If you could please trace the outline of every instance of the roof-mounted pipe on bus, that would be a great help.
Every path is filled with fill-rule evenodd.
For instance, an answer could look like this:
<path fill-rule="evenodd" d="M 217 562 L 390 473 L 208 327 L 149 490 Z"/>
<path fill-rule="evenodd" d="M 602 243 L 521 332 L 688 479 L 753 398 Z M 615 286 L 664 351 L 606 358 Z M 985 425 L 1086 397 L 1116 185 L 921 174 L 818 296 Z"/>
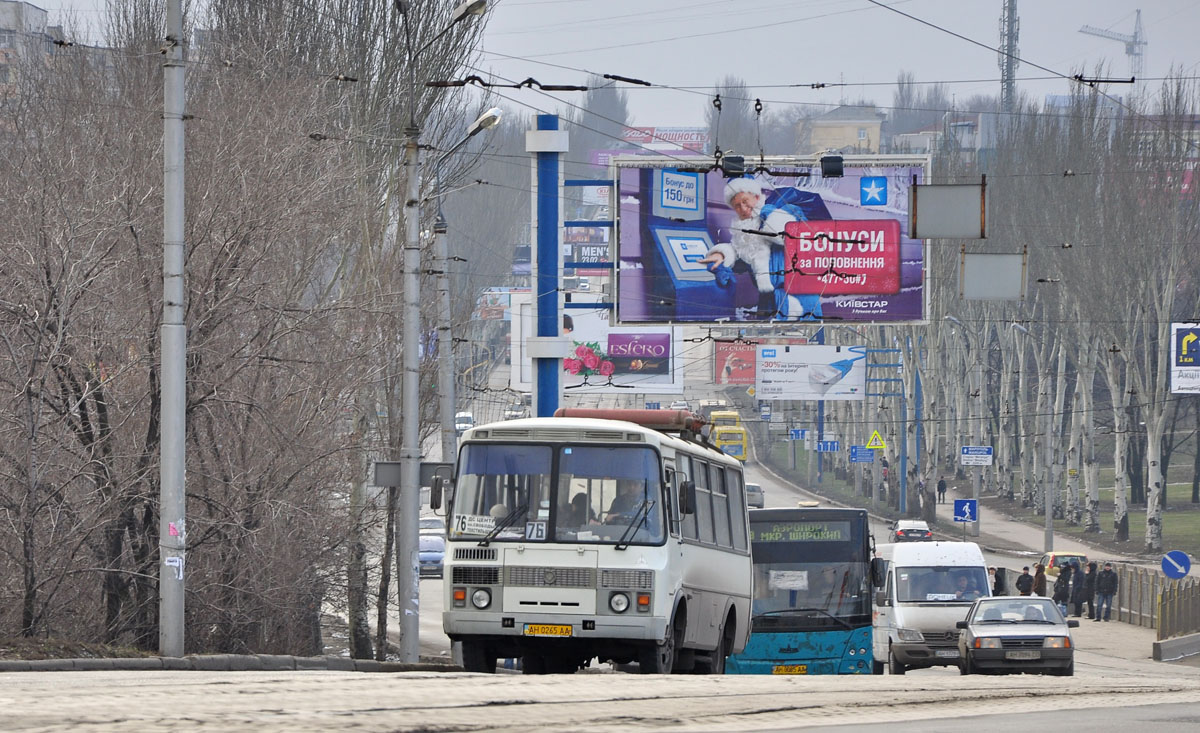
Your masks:
<path fill-rule="evenodd" d="M 649 429 L 670 433 L 690 433 L 698 435 L 706 421 L 686 410 L 667 410 L 616 408 L 558 408 L 553 417 L 584 418 L 628 421 Z"/>

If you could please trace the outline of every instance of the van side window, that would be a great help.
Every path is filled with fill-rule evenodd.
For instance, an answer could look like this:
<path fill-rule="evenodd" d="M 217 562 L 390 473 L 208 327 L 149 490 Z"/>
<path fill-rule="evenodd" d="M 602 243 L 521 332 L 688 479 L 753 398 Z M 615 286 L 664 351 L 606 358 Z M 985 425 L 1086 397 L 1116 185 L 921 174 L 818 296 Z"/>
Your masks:
<path fill-rule="evenodd" d="M 696 509 L 695 516 L 698 539 L 702 542 L 711 544 L 714 540 L 712 518 L 712 505 L 708 469 L 708 463 L 694 459 L 693 464 L 696 492 Z"/>

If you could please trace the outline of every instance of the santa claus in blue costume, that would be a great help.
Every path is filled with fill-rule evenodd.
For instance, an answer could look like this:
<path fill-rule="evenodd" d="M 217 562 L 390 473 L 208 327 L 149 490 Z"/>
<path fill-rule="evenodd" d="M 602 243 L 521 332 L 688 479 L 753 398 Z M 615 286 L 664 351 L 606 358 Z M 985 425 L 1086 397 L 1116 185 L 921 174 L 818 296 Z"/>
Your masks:
<path fill-rule="evenodd" d="M 734 287 L 733 269 L 739 261 L 748 270 L 759 294 L 755 317 L 759 319 L 792 320 L 802 319 L 809 320 L 821 317 L 820 297 L 816 295 L 789 296 L 783 288 L 787 265 L 784 254 L 783 232 L 787 223 L 806 219 L 802 206 L 790 201 L 798 197 L 819 199 L 815 194 L 789 189 L 764 191 L 762 183 L 752 178 L 733 178 L 726 184 L 724 193 L 726 201 L 735 214 L 730 226 L 730 241 L 719 243 L 709 250 L 701 262 L 708 263 L 721 287 Z M 788 196 L 788 191 L 797 195 Z"/>

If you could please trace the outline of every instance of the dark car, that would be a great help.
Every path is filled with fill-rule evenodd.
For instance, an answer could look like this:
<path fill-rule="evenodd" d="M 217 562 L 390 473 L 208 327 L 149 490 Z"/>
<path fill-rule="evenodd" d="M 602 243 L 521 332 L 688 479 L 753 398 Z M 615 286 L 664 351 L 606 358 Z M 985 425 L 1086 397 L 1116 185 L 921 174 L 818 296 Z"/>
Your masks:
<path fill-rule="evenodd" d="M 1069 629 L 1079 627 L 1079 621 L 1065 619 L 1054 602 L 1046 598 L 1026 596 L 982 597 L 972 605 L 965 620 L 956 623 L 959 630 L 959 669 L 962 674 L 987 673 L 1035 673 L 1068 676 L 1073 675 L 1073 642 Z"/>
<path fill-rule="evenodd" d="M 933 537 L 932 533 L 926 522 L 917 520 L 897 520 L 892 527 L 892 542 L 919 541 L 932 541 Z"/>
<path fill-rule="evenodd" d="M 438 578 L 443 577 L 443 562 L 445 550 L 445 536 L 438 534 L 427 533 L 419 536 L 419 575 L 423 578 L 427 577 Z"/>

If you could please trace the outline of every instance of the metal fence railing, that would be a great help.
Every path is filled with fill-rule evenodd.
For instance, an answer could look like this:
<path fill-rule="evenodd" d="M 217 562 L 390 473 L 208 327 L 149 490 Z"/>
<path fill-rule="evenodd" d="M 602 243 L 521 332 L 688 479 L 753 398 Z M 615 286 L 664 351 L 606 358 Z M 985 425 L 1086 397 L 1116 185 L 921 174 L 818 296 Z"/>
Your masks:
<path fill-rule="evenodd" d="M 1192 633 L 1200 632 L 1200 582 L 1191 576 L 1178 581 L 1167 581 L 1159 596 L 1157 638 L 1162 640 Z"/>

